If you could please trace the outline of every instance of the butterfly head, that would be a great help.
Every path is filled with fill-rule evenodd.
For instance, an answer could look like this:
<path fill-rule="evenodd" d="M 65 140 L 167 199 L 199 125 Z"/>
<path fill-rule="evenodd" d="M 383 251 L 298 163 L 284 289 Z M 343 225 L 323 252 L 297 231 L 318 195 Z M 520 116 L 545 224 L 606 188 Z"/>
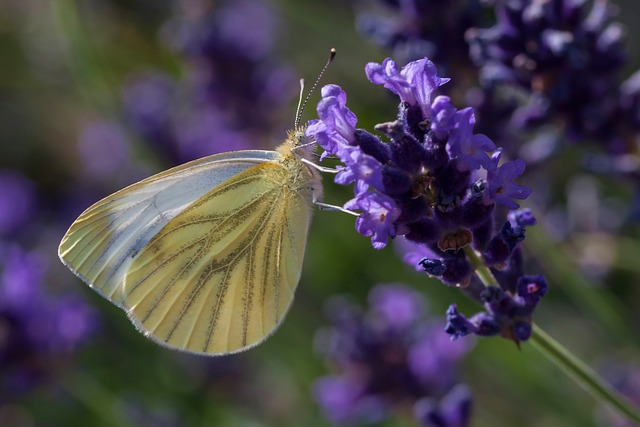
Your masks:
<path fill-rule="evenodd" d="M 310 141 L 306 134 L 306 125 L 298 126 L 297 128 L 290 131 L 287 136 L 292 142 L 294 148 L 309 145 Z"/>
<path fill-rule="evenodd" d="M 301 157 L 309 159 L 311 156 L 315 145 L 313 141 L 308 138 L 305 133 L 306 129 L 306 126 L 299 126 L 298 128 L 287 131 L 287 136 L 284 144 L 279 147 L 278 151 L 285 155 L 290 153 L 299 158 Z"/>

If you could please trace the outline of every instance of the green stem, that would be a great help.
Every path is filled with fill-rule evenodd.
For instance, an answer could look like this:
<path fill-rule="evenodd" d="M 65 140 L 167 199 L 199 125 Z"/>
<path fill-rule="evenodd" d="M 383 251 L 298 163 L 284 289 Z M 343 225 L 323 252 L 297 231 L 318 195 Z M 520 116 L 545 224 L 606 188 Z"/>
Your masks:
<path fill-rule="evenodd" d="M 640 423 L 640 410 L 629 403 L 625 397 L 616 391 L 592 369 L 558 342 L 551 337 L 538 326 L 533 323 L 533 333 L 529 341 L 536 348 L 545 356 L 557 365 L 595 398 L 610 405 L 631 420 Z M 481 257 L 471 247 L 466 247 L 465 251 L 478 276 L 486 286 L 499 286 L 491 271 L 482 261 Z"/>
<path fill-rule="evenodd" d="M 533 334 L 529 341 L 535 348 L 561 368 L 566 373 L 570 376 L 588 392 L 594 397 L 599 400 L 607 403 L 631 420 L 640 423 L 640 410 L 630 404 L 626 398 L 615 390 L 601 377 L 592 369 L 558 342 L 551 337 L 538 326 L 533 323 Z"/>
<path fill-rule="evenodd" d="M 500 287 L 497 281 L 493 275 L 490 269 L 485 265 L 480 256 L 476 251 L 469 246 L 466 246 L 464 249 L 468 259 L 475 270 L 476 275 L 477 275 L 485 286 L 489 286 Z"/>

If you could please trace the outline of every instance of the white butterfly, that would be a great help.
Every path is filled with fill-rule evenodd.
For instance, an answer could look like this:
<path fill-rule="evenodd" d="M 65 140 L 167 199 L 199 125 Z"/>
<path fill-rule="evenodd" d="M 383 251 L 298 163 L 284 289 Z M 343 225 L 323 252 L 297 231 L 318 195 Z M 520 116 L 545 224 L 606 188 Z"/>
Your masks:
<path fill-rule="evenodd" d="M 142 333 L 161 344 L 190 352 L 216 355 L 241 351 L 261 343 L 278 327 L 290 306 L 300 277 L 308 230 L 312 214 L 312 203 L 321 197 L 322 189 L 317 170 L 305 163 L 293 149 L 300 144 L 304 133 L 290 132 L 285 142 L 274 151 L 238 151 L 209 156 L 160 173 L 119 191 L 88 208 L 71 226 L 60 243 L 59 255 L 64 264 L 100 294 L 126 311 L 131 320 Z"/>

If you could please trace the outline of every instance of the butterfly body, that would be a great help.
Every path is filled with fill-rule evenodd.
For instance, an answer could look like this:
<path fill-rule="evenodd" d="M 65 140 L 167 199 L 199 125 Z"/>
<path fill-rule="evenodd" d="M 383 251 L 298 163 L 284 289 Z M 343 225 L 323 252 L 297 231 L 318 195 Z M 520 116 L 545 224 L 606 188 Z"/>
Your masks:
<path fill-rule="evenodd" d="M 60 244 L 59 253 L 62 260 L 72 271 L 105 297 L 126 311 L 137 328 L 151 339 L 169 347 L 201 354 L 226 354 L 244 350 L 261 342 L 275 330 L 290 307 L 300 275 L 307 234 L 312 214 L 312 203 L 321 197 L 322 191 L 318 172 L 304 163 L 294 150 L 300 143 L 300 132 L 291 132 L 285 142 L 275 151 L 250 150 L 219 154 L 194 161 L 148 178 L 111 195 L 88 208 L 72 225 Z"/>

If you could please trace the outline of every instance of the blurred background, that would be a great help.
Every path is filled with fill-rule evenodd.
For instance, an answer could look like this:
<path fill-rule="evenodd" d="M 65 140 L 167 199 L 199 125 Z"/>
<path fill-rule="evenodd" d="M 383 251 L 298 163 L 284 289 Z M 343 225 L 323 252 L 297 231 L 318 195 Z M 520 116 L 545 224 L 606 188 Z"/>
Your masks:
<path fill-rule="evenodd" d="M 570 59 L 598 70 L 595 76 L 548 61 L 526 68 L 536 78 L 499 78 L 507 73 L 488 59 L 496 49 L 517 49 L 513 43 L 494 44 L 501 1 L 184 0 L 171 2 L 144 0 L 0 0 L 0 425 L 9 426 L 324 426 L 333 424 L 403 426 L 632 426 L 616 418 L 525 342 L 521 347 L 501 338 L 449 340 L 443 331 L 445 309 L 453 302 L 470 314 L 478 309 L 461 294 L 404 264 L 393 245 L 375 252 L 368 239 L 355 233 L 353 216 L 318 211 L 311 226 L 304 267 L 295 302 L 280 330 L 263 344 L 237 356 L 207 358 L 183 354 L 157 346 L 136 332 L 124 313 L 80 282 L 57 258 L 57 245 L 68 227 L 87 206 L 126 185 L 180 163 L 217 152 L 250 148 L 273 149 L 293 125 L 299 78 L 314 80 L 333 46 L 339 54 L 322 82 L 341 85 L 363 129 L 396 118 L 397 99 L 365 79 L 364 64 L 391 56 L 400 64 L 427 55 L 451 81 L 443 90 L 460 107 L 477 106 L 478 130 L 487 134 L 511 156 L 524 158 L 529 166 L 521 182 L 535 191 L 526 204 L 538 215 L 539 225 L 529 229 L 524 245 L 528 274 L 545 274 L 551 288 L 537 312 L 536 322 L 640 404 L 640 308 L 638 128 L 640 80 L 631 78 L 640 66 L 639 4 L 634 1 L 534 1 L 528 17 L 552 4 L 566 21 L 548 20 L 576 40 L 587 40 Z M 589 83 L 605 85 L 593 106 L 582 100 L 553 104 L 555 93 L 547 91 L 560 76 L 570 82 L 589 75 Z M 325 176 L 325 202 L 341 205 L 353 196 L 350 189 L 335 185 Z M 389 311 L 413 314 L 391 328 Z M 316 92 L 302 118 L 315 119 Z M 546 42 L 557 47 L 567 38 L 551 36 Z M 465 384 L 463 400 L 454 401 L 459 384 Z M 479 34 L 473 28 L 492 28 L 495 34 Z M 542 33 L 532 26 L 527 40 Z M 357 364 L 343 352 L 358 353 Z M 588 62 L 594 53 L 605 63 Z M 556 49 L 556 59 L 570 49 Z M 524 51 L 536 53 L 529 42 Z"/>

